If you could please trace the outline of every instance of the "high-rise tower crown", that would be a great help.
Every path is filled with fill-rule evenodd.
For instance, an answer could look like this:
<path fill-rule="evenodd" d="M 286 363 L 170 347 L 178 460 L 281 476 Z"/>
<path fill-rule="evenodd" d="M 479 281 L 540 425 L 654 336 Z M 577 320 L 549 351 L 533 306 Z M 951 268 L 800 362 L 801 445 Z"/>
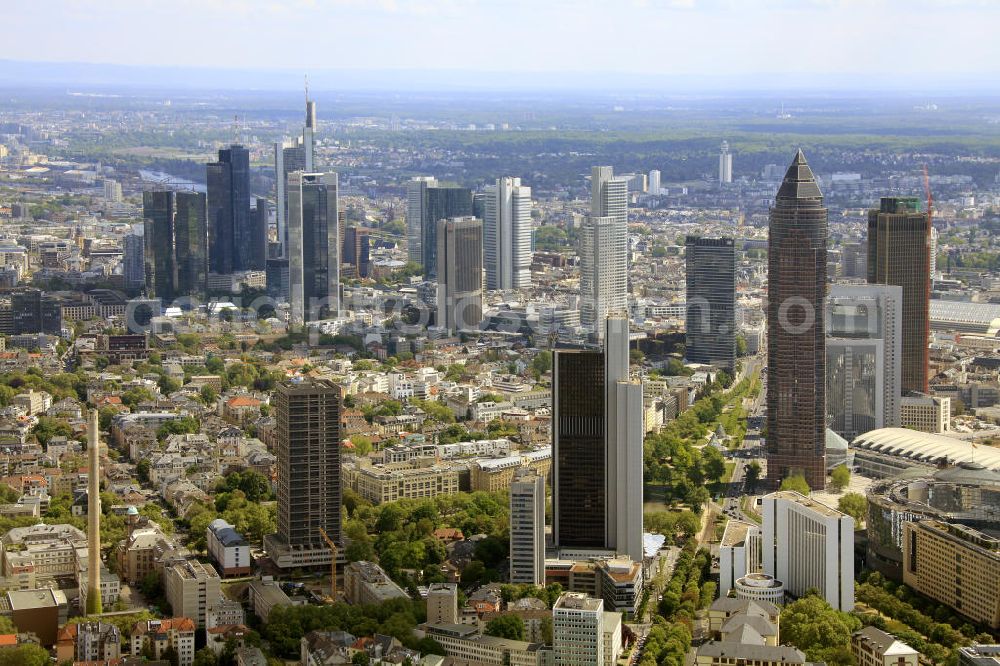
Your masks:
<path fill-rule="evenodd" d="M 803 152 L 799 148 L 785 175 L 776 197 L 779 203 L 783 200 L 807 200 L 814 199 L 821 202 L 823 196 L 821 192 L 811 169 L 807 163 Z"/>

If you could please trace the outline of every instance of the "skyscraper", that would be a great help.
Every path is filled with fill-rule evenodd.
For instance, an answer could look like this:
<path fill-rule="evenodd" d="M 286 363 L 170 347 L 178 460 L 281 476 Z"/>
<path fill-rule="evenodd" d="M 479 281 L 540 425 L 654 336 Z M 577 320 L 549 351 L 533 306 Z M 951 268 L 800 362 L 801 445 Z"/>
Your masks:
<path fill-rule="evenodd" d="M 661 171 L 654 169 L 649 171 L 648 178 L 648 194 L 655 196 L 660 195 L 661 185 L 660 181 L 661 175 Z"/>
<path fill-rule="evenodd" d="M 735 367 L 736 350 L 735 335 L 735 246 L 732 238 L 707 238 L 688 236 L 686 240 L 686 335 L 685 356 L 691 362 L 713 365 L 732 373 Z"/>
<path fill-rule="evenodd" d="M 545 540 L 544 536 L 545 518 L 545 479 L 529 470 L 523 470 L 516 473 L 510 489 L 510 583 L 544 586 L 545 574 Z"/>
<path fill-rule="evenodd" d="M 732 183 L 732 155 L 729 151 L 729 147 L 728 142 L 724 140 L 722 143 L 719 158 L 719 185 Z"/>
<path fill-rule="evenodd" d="M 495 185 L 487 186 L 485 190 L 483 219 L 484 253 L 487 289 L 494 290 L 527 288 L 531 283 L 530 267 L 532 260 L 531 242 L 532 238 L 531 189 L 520 184 L 520 178 L 504 177 L 496 180 Z"/>
<path fill-rule="evenodd" d="M 408 261 L 419 263 L 423 260 L 422 245 L 422 214 L 425 188 L 437 186 L 437 180 L 428 176 L 414 177 L 406 183 L 407 201 L 407 211 L 406 220 Z"/>
<path fill-rule="evenodd" d="M 250 214 L 249 153 L 245 147 L 233 144 L 230 148 L 218 150 L 218 162 L 207 163 L 207 200 L 209 231 L 209 270 L 218 274 L 229 274 L 235 271 L 248 270 L 252 263 L 253 232 Z"/>
<path fill-rule="evenodd" d="M 209 245 L 207 236 L 206 213 L 206 194 L 181 190 L 175 193 L 174 250 L 177 270 L 175 288 L 175 297 L 196 297 L 205 295 L 207 279 Z"/>
<path fill-rule="evenodd" d="M 483 319 L 482 274 L 483 259 L 482 240 L 483 228 L 482 221 L 473 216 L 440 219 L 437 223 L 436 241 L 437 281 L 437 325 L 451 332 L 478 329 Z"/>
<path fill-rule="evenodd" d="M 370 270 L 370 229 L 363 227 L 352 226 L 344 228 L 342 254 L 342 264 L 354 266 L 356 276 L 362 278 L 368 278 Z"/>
<path fill-rule="evenodd" d="M 829 427 L 850 442 L 857 435 L 879 428 L 900 426 L 902 291 L 900 287 L 887 285 L 859 286 L 832 285 L 826 304 L 826 405 Z"/>
<path fill-rule="evenodd" d="M 928 389 L 930 267 L 930 218 L 926 212 L 922 212 L 919 199 L 912 197 L 882 197 L 879 210 L 870 210 L 868 218 L 868 282 L 874 284 L 888 284 L 902 287 L 902 390 L 926 393 Z"/>
<path fill-rule="evenodd" d="M 124 237 L 123 242 L 122 274 L 125 288 L 129 290 L 141 289 L 145 283 L 143 251 L 144 239 L 141 234 L 131 233 Z"/>
<path fill-rule="evenodd" d="M 284 140 L 274 143 L 276 190 L 276 220 L 277 240 L 281 245 L 283 252 L 287 252 L 288 235 L 287 224 L 288 220 L 287 203 L 287 175 L 296 171 L 314 172 L 315 168 L 314 161 L 314 138 L 317 127 L 315 103 L 308 99 L 308 89 L 306 95 L 306 119 L 302 135 L 294 140 Z"/>
<path fill-rule="evenodd" d="M 769 232 L 767 317 L 768 323 L 767 446 L 768 477 L 780 479 L 801 472 L 812 489 L 825 486 L 825 333 L 823 304 L 826 286 L 827 209 L 823 205 L 823 196 L 800 149 L 785 174 L 770 214 Z"/>
<path fill-rule="evenodd" d="M 327 317 L 336 317 L 339 312 L 339 297 L 340 239 L 338 219 L 338 176 L 336 172 L 320 173 L 293 172 L 289 174 L 287 184 L 289 241 L 287 255 L 289 263 L 289 292 L 292 324 L 299 324 Z"/>
<path fill-rule="evenodd" d="M 641 384 L 629 380 L 629 337 L 628 320 L 621 316 L 611 316 L 605 321 L 604 350 L 556 350 L 553 371 L 553 534 L 556 547 L 568 551 L 610 551 L 628 555 L 638 562 L 642 560 L 642 507 L 643 401 Z"/>
<path fill-rule="evenodd" d="M 420 217 L 421 225 L 421 240 L 420 244 L 422 255 L 421 261 L 425 279 L 432 280 L 437 278 L 437 255 L 438 245 L 437 238 L 438 222 L 441 220 L 472 215 L 472 192 L 467 188 L 435 185 L 424 187 L 421 192 L 422 197 Z"/>
<path fill-rule="evenodd" d="M 581 280 L 581 323 L 599 336 L 603 334 L 603 321 L 609 314 L 627 311 L 628 276 L 627 223 L 628 179 L 614 176 L 612 166 L 592 167 L 591 185 L 592 193 L 590 216 L 584 221 L 581 231 L 580 260 Z"/>
<path fill-rule="evenodd" d="M 341 484 L 340 417 L 341 389 L 329 380 L 307 378 L 282 382 L 277 387 L 273 397 L 276 416 L 277 494 L 277 532 L 265 538 L 265 547 L 277 566 L 283 569 L 331 564 L 331 554 L 319 531 L 321 527 L 334 542 L 341 543 Z"/>
<path fill-rule="evenodd" d="M 206 287 L 208 263 L 208 242 L 206 222 L 206 194 L 187 191 L 149 191 L 143 193 L 145 282 L 148 295 L 160 298 L 166 304 L 180 297 L 203 297 Z"/>
<path fill-rule="evenodd" d="M 251 214 L 252 226 L 250 241 L 250 262 L 245 270 L 265 270 L 266 265 L 268 242 L 269 204 L 266 198 L 258 197 L 254 208 Z"/>

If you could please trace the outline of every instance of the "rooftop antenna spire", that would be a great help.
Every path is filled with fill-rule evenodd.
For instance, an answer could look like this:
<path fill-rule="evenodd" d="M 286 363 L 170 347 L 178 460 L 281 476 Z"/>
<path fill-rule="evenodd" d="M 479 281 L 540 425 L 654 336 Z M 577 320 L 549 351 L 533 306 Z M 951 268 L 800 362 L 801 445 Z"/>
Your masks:
<path fill-rule="evenodd" d="M 304 82 L 305 100 L 308 104 L 309 100 L 309 93 L 308 74 L 304 74 Z"/>

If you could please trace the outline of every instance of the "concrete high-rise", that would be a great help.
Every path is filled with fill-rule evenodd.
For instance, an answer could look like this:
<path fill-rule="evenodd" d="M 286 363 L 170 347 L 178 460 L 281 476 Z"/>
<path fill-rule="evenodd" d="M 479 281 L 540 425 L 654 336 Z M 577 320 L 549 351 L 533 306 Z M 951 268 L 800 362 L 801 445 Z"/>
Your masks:
<path fill-rule="evenodd" d="M 160 298 L 166 304 L 177 298 L 203 296 L 206 288 L 208 264 L 208 242 L 206 222 L 206 194 L 184 191 L 149 191 L 143 193 L 145 283 L 148 295 Z"/>
<path fill-rule="evenodd" d="M 85 614 L 90 615 L 103 613 L 100 581 L 101 563 L 100 517 L 101 513 L 100 484 L 100 460 L 99 453 L 100 445 L 98 421 L 98 413 L 96 409 L 90 409 L 88 416 L 88 527 L 88 561 L 86 607 Z"/>
<path fill-rule="evenodd" d="M 735 367 L 736 356 L 735 319 L 735 275 L 736 253 L 733 238 L 707 238 L 688 236 L 686 240 L 686 330 L 685 357 L 691 362 L 712 365 L 732 373 Z"/>
<path fill-rule="evenodd" d="M 585 219 L 581 229 L 580 250 L 580 308 L 581 324 L 599 336 L 603 335 L 604 327 L 603 322 L 611 314 L 626 312 L 628 304 L 628 257 L 627 222 L 628 178 L 614 176 L 612 166 L 592 167 L 591 184 L 591 215 Z"/>
<path fill-rule="evenodd" d="M 492 290 L 528 288 L 531 283 L 532 241 L 531 188 L 520 184 L 520 178 L 504 177 L 496 180 L 496 184 L 485 188 L 483 219 L 484 258 L 486 275 L 486 288 Z"/>
<path fill-rule="evenodd" d="M 516 474 L 510 488 L 510 583 L 523 584 L 545 586 L 545 539 L 544 535 L 545 521 L 545 478 L 529 470 L 523 470 Z"/>
<path fill-rule="evenodd" d="M 288 175 L 287 186 L 288 210 L 288 237 L 289 295 L 292 325 L 298 325 L 324 318 L 338 316 L 340 301 L 339 269 L 341 245 L 338 218 L 338 176 L 336 172 L 320 173 L 294 172 Z"/>
<path fill-rule="evenodd" d="M 130 290 L 142 288 L 145 284 L 144 257 L 144 239 L 141 234 L 131 233 L 123 238 L 123 253 L 122 266 L 123 280 L 125 288 Z"/>
<path fill-rule="evenodd" d="M 649 171 L 648 178 L 648 194 L 654 196 L 660 195 L 661 185 L 661 171 L 653 169 Z"/>
<path fill-rule="evenodd" d="M 265 538 L 265 548 L 278 567 L 289 568 L 330 565 L 332 555 L 319 530 L 323 529 L 334 542 L 341 543 L 341 500 L 342 496 L 340 439 L 341 389 L 331 381 L 307 378 L 279 383 L 273 397 L 276 416 L 277 496 L 277 532 Z"/>
<path fill-rule="evenodd" d="M 826 407 L 829 427 L 847 440 L 874 429 L 900 426 L 901 339 L 902 316 L 901 311 L 902 291 L 900 287 L 888 285 L 857 286 L 833 285 L 826 302 Z"/>
<path fill-rule="evenodd" d="M 812 489 L 825 486 L 825 346 L 824 301 L 826 282 L 827 209 L 823 205 L 823 196 L 800 149 L 787 170 L 770 213 L 769 233 L 767 318 L 768 322 L 767 445 L 768 476 L 777 480 L 801 472 Z"/>
<path fill-rule="evenodd" d="M 642 561 L 643 396 L 641 384 L 629 379 L 629 321 L 623 316 L 612 316 L 605 321 L 604 350 L 556 350 L 553 371 L 553 534 L 556 547 L 567 553 L 586 551 L 609 551 L 630 556 L 635 561 Z"/>
<path fill-rule="evenodd" d="M 727 141 L 723 141 L 721 145 L 719 160 L 719 169 L 718 178 L 720 185 L 732 183 L 732 173 L 733 157 L 729 150 L 729 145 Z"/>
<path fill-rule="evenodd" d="M 879 210 L 870 210 L 868 216 L 868 256 L 867 267 L 869 283 L 902 286 L 902 390 L 926 393 L 928 389 L 929 341 L 930 256 L 930 218 L 927 212 L 921 210 L 920 200 L 914 197 L 882 197 Z"/>
<path fill-rule="evenodd" d="M 435 254 L 437 281 L 437 325 L 451 332 L 478 329 L 483 319 L 483 257 L 482 240 L 483 228 L 482 221 L 474 217 L 468 216 L 438 220 L 435 240 L 437 247 Z"/>
<path fill-rule="evenodd" d="M 218 151 L 218 161 L 206 164 L 207 182 L 207 202 L 209 234 L 209 270 L 217 274 L 228 274 L 238 271 L 250 269 L 252 264 L 253 236 L 250 208 L 249 152 L 244 146 L 234 145 Z"/>
<path fill-rule="evenodd" d="M 800 597 L 812 588 L 818 590 L 823 598 L 836 610 L 848 612 L 854 608 L 854 519 L 796 492 L 783 491 L 763 496 L 761 510 L 762 556 L 764 573 L 783 582 L 787 592 Z"/>
<path fill-rule="evenodd" d="M 600 599 L 591 598 L 582 593 L 568 592 L 561 595 L 553 606 L 553 652 L 556 666 L 612 666 L 613 662 L 608 664 L 605 659 L 604 602 Z"/>

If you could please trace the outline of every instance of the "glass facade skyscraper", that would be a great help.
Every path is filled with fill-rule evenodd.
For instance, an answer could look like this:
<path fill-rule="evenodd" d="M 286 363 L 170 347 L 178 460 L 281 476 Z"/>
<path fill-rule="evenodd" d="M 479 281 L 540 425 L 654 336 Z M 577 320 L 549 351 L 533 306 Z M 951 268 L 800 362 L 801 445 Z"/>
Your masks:
<path fill-rule="evenodd" d="M 219 274 L 225 274 L 254 268 L 254 226 L 251 222 L 250 209 L 249 152 L 244 146 L 234 145 L 229 148 L 220 150 L 218 161 L 207 164 L 207 187 L 209 230 L 209 262 L 211 272 Z"/>
<path fill-rule="evenodd" d="M 686 334 L 685 356 L 690 362 L 713 365 L 732 373 L 735 367 L 736 350 L 735 333 L 735 248 L 733 238 L 705 238 L 688 236 L 686 240 Z"/>

